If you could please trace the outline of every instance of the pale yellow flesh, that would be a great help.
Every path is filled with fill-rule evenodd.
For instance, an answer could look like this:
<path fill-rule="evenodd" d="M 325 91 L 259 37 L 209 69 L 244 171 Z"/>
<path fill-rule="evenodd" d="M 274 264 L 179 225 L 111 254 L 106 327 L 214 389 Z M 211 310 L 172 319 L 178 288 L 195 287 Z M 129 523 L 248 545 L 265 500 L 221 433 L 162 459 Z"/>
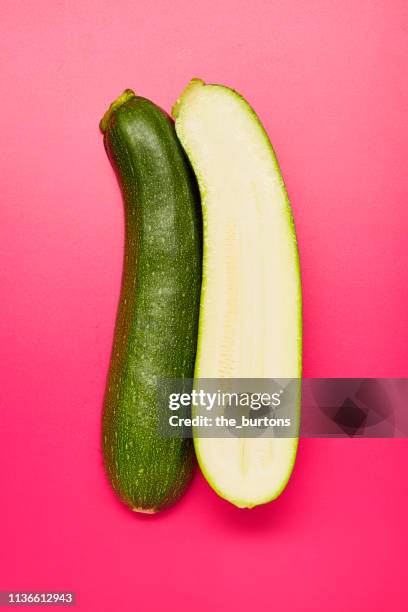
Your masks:
<path fill-rule="evenodd" d="M 242 98 L 231 90 L 221 86 L 205 85 L 200 81 L 193 81 L 175 106 L 177 133 L 198 178 L 202 200 L 204 223 L 204 258 L 196 378 L 296 378 L 301 376 L 301 293 L 296 239 L 287 198 L 277 164 L 265 133 L 256 116 Z M 251 507 L 275 498 L 283 489 L 293 468 L 297 445 L 297 438 L 218 439 L 201 438 L 194 440 L 199 463 L 208 481 L 221 496 L 241 507 Z"/>

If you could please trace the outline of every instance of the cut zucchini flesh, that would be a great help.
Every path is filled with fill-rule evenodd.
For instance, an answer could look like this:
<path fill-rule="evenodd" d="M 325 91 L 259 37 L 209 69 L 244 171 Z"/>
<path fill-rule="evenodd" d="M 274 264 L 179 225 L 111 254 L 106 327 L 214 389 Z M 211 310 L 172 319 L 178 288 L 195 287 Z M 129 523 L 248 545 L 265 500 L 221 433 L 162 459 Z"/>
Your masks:
<path fill-rule="evenodd" d="M 296 235 L 289 202 L 277 161 L 268 137 L 257 116 L 247 102 L 233 90 L 219 85 L 207 85 L 195 78 L 187 87 L 173 108 L 177 134 L 197 176 L 201 195 L 204 235 L 203 274 L 195 378 L 301 378 L 301 287 Z M 206 478 L 219 495 L 240 507 L 252 507 L 276 498 L 284 488 L 292 472 L 298 443 L 298 438 L 195 438 L 195 448 L 199 463 Z"/>

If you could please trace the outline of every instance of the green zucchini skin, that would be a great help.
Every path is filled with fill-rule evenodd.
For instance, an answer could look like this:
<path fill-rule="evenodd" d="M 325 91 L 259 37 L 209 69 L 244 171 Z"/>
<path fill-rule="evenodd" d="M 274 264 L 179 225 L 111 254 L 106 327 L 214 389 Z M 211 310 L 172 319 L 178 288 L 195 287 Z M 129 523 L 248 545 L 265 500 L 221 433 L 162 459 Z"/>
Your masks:
<path fill-rule="evenodd" d="M 121 500 L 135 511 L 153 513 L 172 505 L 182 494 L 191 478 L 195 464 L 193 444 L 189 439 L 166 439 L 158 436 L 157 378 L 193 378 L 196 349 L 202 261 L 200 202 L 195 178 L 175 133 L 174 124 L 167 114 L 151 102 L 128 90 L 113 103 L 101 122 L 106 151 L 116 172 L 123 195 L 125 214 L 125 250 L 121 292 L 103 412 L 103 454 L 106 471 L 113 488 Z"/>

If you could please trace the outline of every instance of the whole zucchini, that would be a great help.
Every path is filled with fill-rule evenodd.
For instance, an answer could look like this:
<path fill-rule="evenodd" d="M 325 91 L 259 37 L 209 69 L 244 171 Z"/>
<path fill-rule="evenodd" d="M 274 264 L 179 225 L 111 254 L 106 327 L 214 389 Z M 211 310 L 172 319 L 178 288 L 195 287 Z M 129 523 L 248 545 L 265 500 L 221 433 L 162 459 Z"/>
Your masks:
<path fill-rule="evenodd" d="M 112 485 L 120 499 L 134 511 L 152 513 L 171 505 L 180 497 L 190 480 L 195 463 L 192 440 L 162 438 L 157 434 L 158 413 L 157 378 L 192 378 L 194 368 L 201 280 L 201 229 L 199 197 L 195 179 L 176 136 L 173 122 L 164 111 L 148 100 L 135 95 L 128 89 L 110 107 L 100 123 L 108 156 L 116 172 L 123 194 L 125 210 L 125 252 L 122 285 L 103 415 L 103 453 L 106 470 Z"/>

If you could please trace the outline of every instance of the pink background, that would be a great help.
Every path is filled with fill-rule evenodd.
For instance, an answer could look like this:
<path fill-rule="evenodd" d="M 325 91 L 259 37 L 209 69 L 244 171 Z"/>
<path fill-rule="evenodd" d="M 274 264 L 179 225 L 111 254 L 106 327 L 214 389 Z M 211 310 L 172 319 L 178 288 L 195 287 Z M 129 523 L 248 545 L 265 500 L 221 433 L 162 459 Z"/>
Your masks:
<path fill-rule="evenodd" d="M 170 511 L 154 517 L 136 516 L 117 503 L 103 475 L 100 445 L 100 415 L 119 290 L 123 239 L 121 197 L 98 133 L 98 121 L 109 103 L 128 86 L 168 109 L 192 75 L 241 90 L 257 110 L 274 142 L 292 202 L 300 245 L 304 292 L 304 375 L 309 376 L 408 376 L 408 112 L 408 6 L 405 0 L 201 1 L 2 1 L 0 11 L 1 112 L 0 181 L 1 204 L 0 429 L 0 590 L 72 590 L 78 593 L 78 609 L 91 611 L 270 610 L 289 611 L 402 611 L 408 609 L 406 581 L 408 530 L 407 440 L 302 440 L 293 477 L 282 497 L 268 506 L 242 512 L 216 497 L 198 473 L 185 498 Z"/>

